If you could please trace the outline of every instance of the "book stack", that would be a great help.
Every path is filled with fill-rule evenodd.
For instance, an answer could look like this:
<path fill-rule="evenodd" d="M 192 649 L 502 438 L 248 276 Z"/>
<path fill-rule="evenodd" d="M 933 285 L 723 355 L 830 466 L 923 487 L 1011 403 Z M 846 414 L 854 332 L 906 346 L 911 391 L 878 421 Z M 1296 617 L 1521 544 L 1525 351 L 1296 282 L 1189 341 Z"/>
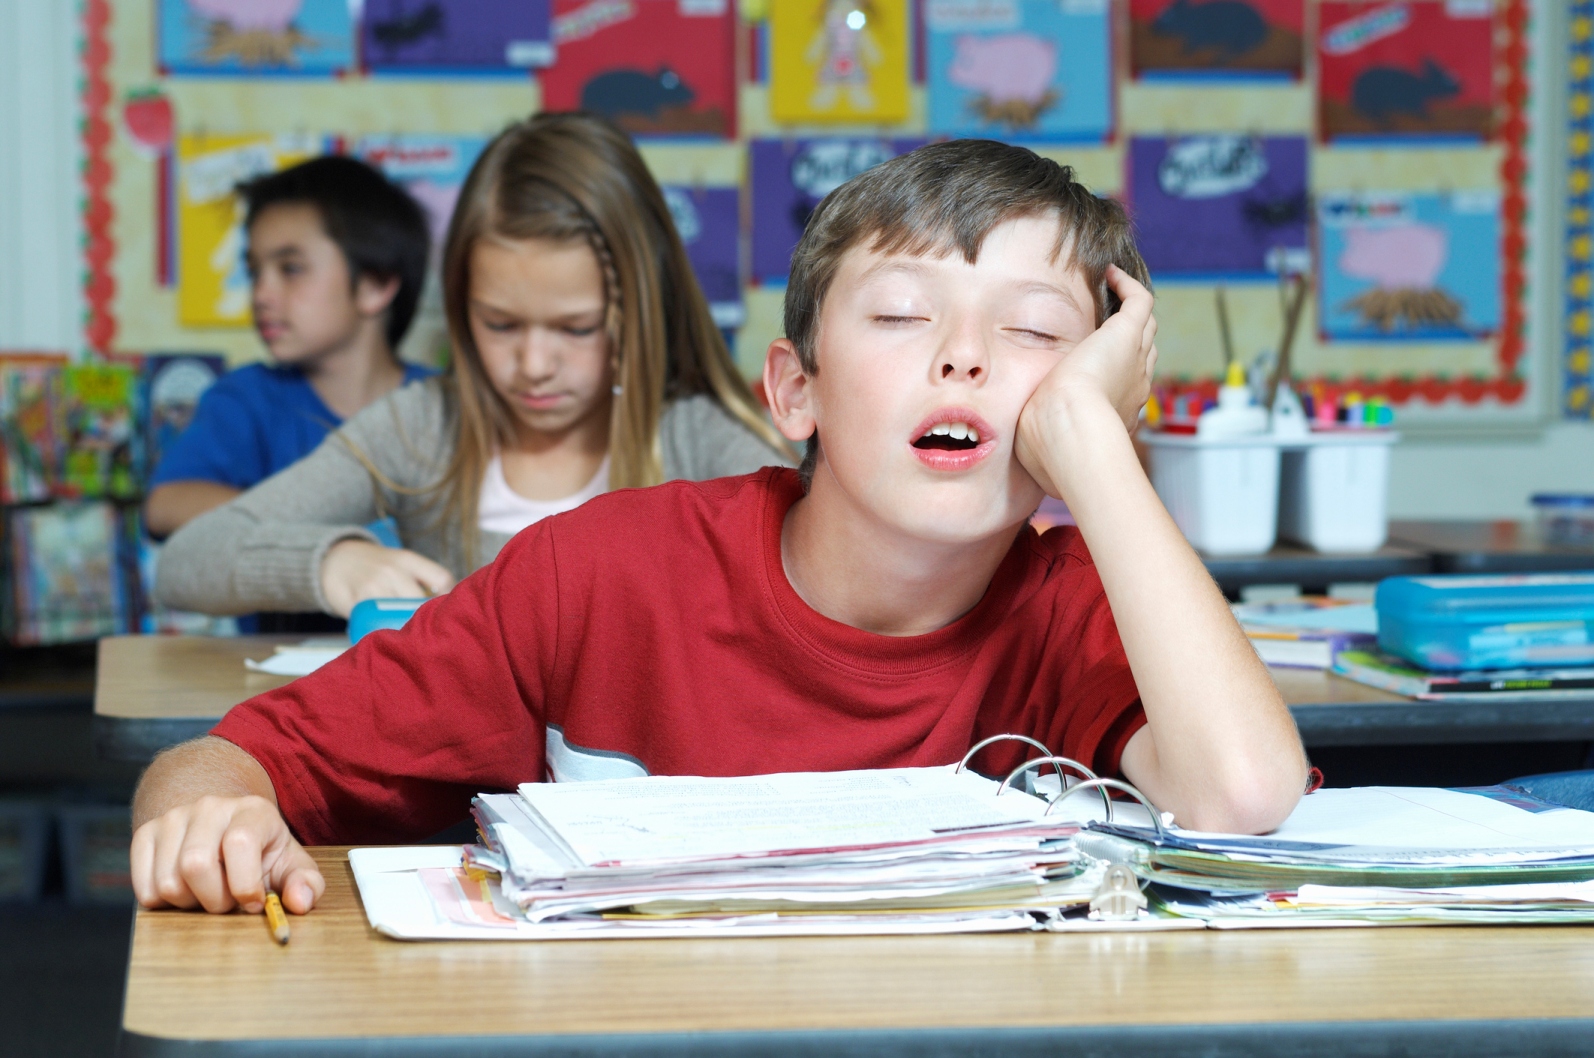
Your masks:
<path fill-rule="evenodd" d="M 1231 608 L 1259 656 L 1269 665 L 1280 667 L 1326 669 L 1332 666 L 1337 655 L 1351 649 L 1371 649 L 1376 645 L 1378 625 L 1376 612 L 1371 604 L 1318 596 L 1304 596 L 1279 601 L 1233 604 Z"/>
<path fill-rule="evenodd" d="M 1047 815 L 1048 802 L 965 771 L 922 769 L 781 774 L 734 778 L 656 777 L 522 786 L 517 794 L 481 795 L 474 808 L 482 844 L 466 847 L 464 859 L 417 871 L 427 906 L 417 907 L 418 891 L 385 881 L 394 850 L 355 850 L 351 857 L 372 922 L 381 931 L 400 937 L 472 936 L 476 937 L 661 936 L 961 932 L 1035 929 L 1067 908 L 1088 904 L 1104 869 L 1086 864 L 1070 841 L 1079 824 Z"/>
<path fill-rule="evenodd" d="M 1507 698 L 1537 700 L 1586 699 L 1594 695 L 1594 667 L 1496 669 L 1453 672 L 1428 672 L 1400 659 L 1371 650 L 1346 650 L 1335 657 L 1332 668 L 1335 672 L 1365 684 L 1421 700 L 1455 702 L 1482 702 Z"/>
<path fill-rule="evenodd" d="M 1461 789 L 1372 787 L 1318 791 L 1306 796 L 1284 825 L 1268 836 L 1205 833 L 1169 828 L 1165 832 L 1126 823 L 1092 823 L 1075 841 L 1084 855 L 1130 864 L 1147 882 L 1153 917 L 1192 919 L 1212 928 L 1446 924 L 1594 924 L 1594 814 L 1554 805 L 1508 787 Z"/>
<path fill-rule="evenodd" d="M 150 608 L 156 550 L 142 531 L 137 504 L 145 481 L 165 448 L 191 420 L 201 394 L 225 370 L 221 357 L 193 354 L 163 354 L 75 363 L 58 354 L 0 353 L 0 502 L 9 508 L 4 514 L 7 574 L 0 600 L 7 636 L 16 645 L 39 645 L 74 641 L 135 630 L 215 632 L 236 622 Z"/>

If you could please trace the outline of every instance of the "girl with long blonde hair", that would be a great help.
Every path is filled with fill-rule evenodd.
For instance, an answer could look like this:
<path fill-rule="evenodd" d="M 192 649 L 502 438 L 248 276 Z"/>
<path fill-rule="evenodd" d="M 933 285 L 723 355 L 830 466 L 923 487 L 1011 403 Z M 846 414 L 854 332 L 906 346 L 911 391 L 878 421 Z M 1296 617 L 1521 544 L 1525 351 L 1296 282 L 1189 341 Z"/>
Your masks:
<path fill-rule="evenodd" d="M 157 599 L 167 605 L 216 614 L 315 609 L 344 616 L 362 598 L 435 595 L 490 559 L 519 529 L 610 489 L 748 473 L 765 464 L 791 464 L 793 453 L 758 409 L 713 322 L 659 188 L 626 135 L 602 119 L 584 114 L 541 114 L 512 126 L 490 143 L 469 174 L 451 219 L 442 259 L 444 303 L 454 358 L 447 376 L 403 387 L 356 416 L 307 458 L 184 527 L 165 544 L 157 579 Z M 382 547 L 367 525 L 388 515 L 395 520 L 402 548 Z"/>

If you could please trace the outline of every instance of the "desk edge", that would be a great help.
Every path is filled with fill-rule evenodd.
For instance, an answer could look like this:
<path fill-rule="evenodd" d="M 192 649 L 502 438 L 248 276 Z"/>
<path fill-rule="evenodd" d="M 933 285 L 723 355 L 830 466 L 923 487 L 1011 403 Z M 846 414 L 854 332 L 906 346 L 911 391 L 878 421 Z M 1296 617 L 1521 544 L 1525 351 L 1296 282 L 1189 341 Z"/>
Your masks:
<path fill-rule="evenodd" d="M 1171 1058 L 1270 1058 L 1279 1054 L 1330 1053 L 1351 1058 L 1399 1053 L 1414 1058 L 1492 1058 L 1500 1054 L 1557 1056 L 1583 1054 L 1594 1035 L 1594 1017 L 1587 1018 L 1388 1021 L 962 1028 L 901 1030 L 848 1029 L 510 1036 L 367 1037 L 228 1041 L 176 1040 L 122 1031 L 118 1049 L 120 1058 L 203 1058 L 271 1058 L 314 1054 L 328 1058 L 433 1055 L 494 1055 L 503 1058 L 607 1058 L 611 1056 L 759 1056 L 763 1058 L 830 1058 L 839 1052 L 894 1058 L 921 1058 L 923 1054 L 989 1053 L 1038 1058 L 1056 1058 L 1059 1045 L 1075 1056 L 1154 1053 Z"/>

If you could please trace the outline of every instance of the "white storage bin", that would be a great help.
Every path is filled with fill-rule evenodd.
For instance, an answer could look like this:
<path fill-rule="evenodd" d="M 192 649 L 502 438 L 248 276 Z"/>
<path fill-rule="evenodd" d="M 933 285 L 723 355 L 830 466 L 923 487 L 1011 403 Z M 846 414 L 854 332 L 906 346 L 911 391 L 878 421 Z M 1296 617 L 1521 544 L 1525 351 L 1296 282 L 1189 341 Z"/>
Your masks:
<path fill-rule="evenodd" d="M 1212 438 L 1147 431 L 1140 436 L 1149 449 L 1152 485 L 1182 532 L 1196 549 L 1213 556 L 1257 554 L 1268 551 L 1276 541 L 1279 504 L 1280 453 L 1278 440 L 1267 435 Z"/>
<path fill-rule="evenodd" d="M 1323 432 L 1289 442 L 1283 456 L 1278 529 L 1280 536 L 1323 552 L 1360 553 L 1375 551 L 1383 545 L 1388 535 L 1387 506 L 1390 450 L 1400 435 L 1388 430 Z"/>

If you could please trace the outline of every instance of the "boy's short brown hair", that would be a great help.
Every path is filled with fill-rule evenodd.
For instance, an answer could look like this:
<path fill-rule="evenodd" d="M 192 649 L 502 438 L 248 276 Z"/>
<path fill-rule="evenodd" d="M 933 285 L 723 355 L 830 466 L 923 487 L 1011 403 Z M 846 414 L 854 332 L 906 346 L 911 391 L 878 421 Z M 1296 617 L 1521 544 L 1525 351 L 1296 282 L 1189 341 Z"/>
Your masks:
<path fill-rule="evenodd" d="M 1074 179 L 1073 170 L 1024 148 L 995 141 L 962 139 L 928 145 L 874 167 L 833 190 L 813 212 L 792 258 L 784 309 L 784 329 L 807 375 L 817 373 L 815 342 L 821 305 L 844 253 L 870 237 L 874 252 L 942 256 L 957 251 L 972 265 L 988 232 L 1003 222 L 1024 217 L 1054 215 L 1060 222 L 1057 253 L 1067 252 L 1093 294 L 1097 325 L 1119 307 L 1104 278 L 1108 264 L 1115 264 L 1149 287 L 1148 271 L 1136 247 L 1130 222 L 1121 204 L 1096 196 Z"/>

